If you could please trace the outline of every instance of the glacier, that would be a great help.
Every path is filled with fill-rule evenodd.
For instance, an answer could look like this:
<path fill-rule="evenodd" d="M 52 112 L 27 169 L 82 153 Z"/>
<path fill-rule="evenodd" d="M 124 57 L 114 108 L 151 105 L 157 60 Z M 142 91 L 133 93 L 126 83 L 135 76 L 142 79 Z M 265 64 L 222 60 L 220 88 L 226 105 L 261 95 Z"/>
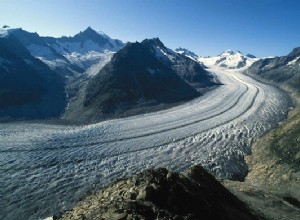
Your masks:
<path fill-rule="evenodd" d="M 73 204 L 85 194 L 117 180 L 149 168 L 164 167 L 176 171 L 181 171 L 195 164 L 200 164 L 218 178 L 241 179 L 247 172 L 247 165 L 244 160 L 244 156 L 251 153 L 251 143 L 284 120 L 292 103 L 288 95 L 276 87 L 261 83 L 241 73 L 242 69 L 228 69 L 220 67 L 210 67 L 209 71 L 216 75 L 223 85 L 193 100 L 172 108 L 161 111 L 106 121 L 85 126 L 46 124 L 42 122 L 13 122 L 0 124 L 0 179 L 1 185 L 0 216 L 4 219 L 34 219 L 43 218 L 70 208 Z"/>

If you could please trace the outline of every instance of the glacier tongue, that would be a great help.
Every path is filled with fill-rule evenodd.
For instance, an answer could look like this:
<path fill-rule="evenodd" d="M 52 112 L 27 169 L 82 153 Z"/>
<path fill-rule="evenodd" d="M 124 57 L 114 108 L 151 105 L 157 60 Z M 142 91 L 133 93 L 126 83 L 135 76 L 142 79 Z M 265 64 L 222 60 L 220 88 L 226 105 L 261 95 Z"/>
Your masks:
<path fill-rule="evenodd" d="M 110 120 L 95 124 L 83 126 L 73 126 L 51 125 L 35 123 L 6 123 L 0 124 L 0 132 L 1 146 L 0 153 L 1 177 L 5 191 L 1 191 L 2 201 L 0 205 L 1 214 L 4 219 L 24 219 L 38 219 L 69 208 L 82 196 L 88 191 L 96 189 L 113 181 L 151 167 L 166 167 L 170 169 L 179 171 L 196 164 L 201 164 L 212 173 L 221 178 L 242 179 L 248 169 L 243 157 L 251 152 L 251 143 L 266 132 L 283 120 L 291 104 L 287 95 L 274 87 L 256 81 L 242 74 L 239 70 L 219 68 L 209 69 L 216 74 L 223 85 L 212 91 L 198 98 L 177 107 L 157 112 L 120 119 Z"/>

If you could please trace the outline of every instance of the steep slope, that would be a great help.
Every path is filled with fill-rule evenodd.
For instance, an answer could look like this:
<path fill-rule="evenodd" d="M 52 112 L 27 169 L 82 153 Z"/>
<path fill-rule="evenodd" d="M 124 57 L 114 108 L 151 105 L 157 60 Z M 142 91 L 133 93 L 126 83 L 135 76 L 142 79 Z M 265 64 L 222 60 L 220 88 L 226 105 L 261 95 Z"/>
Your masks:
<path fill-rule="evenodd" d="M 196 166 L 191 169 L 185 174 L 174 173 L 162 168 L 154 170 L 147 170 L 142 173 L 127 179 L 121 180 L 93 194 L 88 196 L 78 203 L 72 210 L 65 213 L 58 219 L 75 219 L 79 218 L 90 219 L 144 219 L 148 220 L 161 219 L 184 219 L 225 220 L 242 219 L 247 220 L 262 219 L 258 216 L 255 216 L 244 204 L 228 191 L 216 180 L 200 166 Z"/>
<path fill-rule="evenodd" d="M 75 73 L 81 73 L 85 70 L 74 65 L 66 58 L 60 54 L 55 51 L 47 42 L 45 42 L 44 38 L 39 36 L 37 33 L 31 33 L 21 29 L 20 27 L 16 29 L 10 29 L 6 30 L 9 35 L 15 37 L 29 52 L 32 56 L 42 61 L 47 65 L 53 70 L 59 72 L 63 77 L 67 76 L 71 76 Z"/>
<path fill-rule="evenodd" d="M 110 38 L 110 37 L 102 32 L 98 32 L 89 27 L 87 29 L 72 37 L 50 38 L 44 38 L 48 45 L 49 45 L 58 53 L 65 57 L 71 64 L 76 66 L 82 69 L 92 76 L 98 73 L 101 68 L 112 58 L 113 54 L 121 49 L 125 45 L 122 41 L 115 39 Z M 47 60 L 47 57 L 44 58 Z"/>
<path fill-rule="evenodd" d="M 267 80 L 283 85 L 287 86 L 291 89 L 293 89 L 300 93 L 300 47 L 293 49 L 293 51 L 286 56 L 265 59 L 259 60 L 254 63 L 245 71 L 245 73 L 255 77 L 260 77 Z"/>
<path fill-rule="evenodd" d="M 247 164 L 249 165 L 250 171 L 244 183 L 240 184 L 227 183 L 239 196 L 253 207 L 261 212 L 270 219 L 280 219 L 298 220 L 300 217 L 300 189 L 299 185 L 300 179 L 300 144 L 299 140 L 300 134 L 300 110 L 299 106 L 300 96 L 300 59 L 300 48 L 295 48 L 291 53 L 286 56 L 264 59 L 258 61 L 245 71 L 245 73 L 260 80 L 277 85 L 289 92 L 295 103 L 295 107 L 289 114 L 288 120 L 281 124 L 275 129 L 256 142 L 252 148 L 252 155 L 246 157 Z"/>
<path fill-rule="evenodd" d="M 186 56 L 196 61 L 197 61 L 199 57 L 193 52 L 185 48 L 184 48 L 178 47 L 180 48 L 175 49 L 175 52 Z"/>
<path fill-rule="evenodd" d="M 9 35 L 2 35 L 0 39 L 0 116 L 2 118 L 6 117 L 19 118 L 34 118 L 57 117 L 63 112 L 65 105 L 64 80 L 56 73 L 52 71 L 43 63 L 39 60 L 31 56 L 27 49 L 14 37 Z"/>
<path fill-rule="evenodd" d="M 243 55 L 240 51 L 234 52 L 230 50 L 227 50 L 217 56 L 211 57 L 200 57 L 198 60 L 207 66 L 213 66 L 213 65 L 232 69 L 236 69 L 250 66 L 250 65 L 258 59 L 254 56 L 252 55 Z"/>
<path fill-rule="evenodd" d="M 212 86 L 219 83 L 216 79 L 211 75 L 198 63 L 184 55 L 177 53 L 170 49 L 164 46 L 164 44 L 157 38 L 149 40 L 149 39 L 144 40 L 142 43 L 143 46 L 149 49 L 154 56 L 165 65 L 166 65 L 173 69 L 179 77 L 181 77 L 186 82 L 192 86 L 197 89 L 201 89 Z"/>
<path fill-rule="evenodd" d="M 104 33 L 96 31 L 89 27 L 86 30 L 72 37 L 63 37 L 59 38 L 47 37 L 42 37 L 35 33 L 30 33 L 21 29 L 7 29 L 9 30 L 2 29 L 2 32 L 6 31 L 10 35 L 14 36 L 20 41 L 22 45 L 28 49 L 31 55 L 39 59 L 49 66 L 53 70 L 60 73 L 63 76 L 77 76 L 87 71 L 87 75 L 93 75 L 99 72 L 99 71 L 111 58 L 113 54 L 124 46 L 124 43 L 119 40 L 112 39 Z"/>
<path fill-rule="evenodd" d="M 75 119 L 84 121 L 89 120 L 96 121 L 104 117 L 120 116 L 129 111 L 133 110 L 138 112 L 142 108 L 152 107 L 157 105 L 174 103 L 191 99 L 199 95 L 198 89 L 215 85 L 212 77 L 195 62 L 183 56 L 179 56 L 170 58 L 171 54 L 163 55 L 161 51 L 157 54 L 158 49 L 153 46 L 158 43 L 162 48 L 166 49 L 157 38 L 152 40 L 146 40 L 141 43 L 130 43 L 113 56 L 112 60 L 93 78 L 89 82 L 86 88 L 82 89 L 83 95 L 73 103 L 72 102 L 66 113 L 66 118 L 73 120 Z M 167 51 L 175 56 L 177 54 L 172 51 Z"/>
<path fill-rule="evenodd" d="M 287 165 L 292 172 L 299 173 L 300 171 L 300 144 L 299 140 L 300 132 L 300 110 L 299 106 L 300 96 L 300 48 L 295 48 L 291 53 L 286 56 L 266 59 L 255 62 L 250 68 L 245 71 L 245 73 L 262 80 L 266 80 L 269 82 L 275 83 L 285 89 L 288 90 L 294 99 L 295 107 L 290 113 L 290 117 L 285 123 L 281 125 L 268 136 L 268 139 L 265 139 L 265 143 L 267 147 L 280 161 L 280 163 Z M 298 199 L 300 200 L 300 195 L 298 195 Z"/>

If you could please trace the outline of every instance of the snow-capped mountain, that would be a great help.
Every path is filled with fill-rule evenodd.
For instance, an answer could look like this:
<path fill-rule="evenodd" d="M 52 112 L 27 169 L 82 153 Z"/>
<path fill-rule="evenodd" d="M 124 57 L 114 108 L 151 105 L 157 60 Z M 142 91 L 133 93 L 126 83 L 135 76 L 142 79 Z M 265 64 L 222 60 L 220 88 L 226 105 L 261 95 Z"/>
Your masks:
<path fill-rule="evenodd" d="M 110 38 L 110 37 L 102 32 L 96 31 L 89 27 L 87 29 L 72 37 L 63 37 L 59 38 L 47 37 L 41 37 L 36 33 L 32 33 L 25 31 L 20 28 L 16 29 L 1 29 L 0 34 L 3 36 L 8 35 L 12 35 L 18 39 L 29 51 L 31 55 L 39 59 L 49 66 L 53 70 L 58 72 L 65 76 L 69 76 L 81 74 L 85 72 L 89 75 L 94 75 L 110 60 L 114 53 L 121 49 L 125 45 L 122 41 Z"/>
<path fill-rule="evenodd" d="M 75 120 L 81 122 L 95 122 L 108 117 L 130 115 L 130 112 L 142 112 L 155 106 L 165 106 L 169 104 L 192 99 L 200 95 L 198 90 L 216 85 L 214 77 L 200 66 L 199 63 L 173 51 L 165 46 L 157 37 L 153 39 L 147 39 L 141 42 L 129 43 L 114 55 L 110 62 L 105 65 L 95 77 L 90 80 L 87 85 L 80 90 L 78 97 L 72 101 L 66 111 L 65 118 L 69 120 Z"/>
<path fill-rule="evenodd" d="M 192 86 L 196 88 L 200 88 L 206 87 L 212 85 L 211 83 L 215 80 L 213 76 L 209 75 L 206 70 L 204 70 L 200 62 L 198 62 L 193 59 L 191 59 L 183 54 L 174 51 L 164 46 L 164 44 L 157 38 L 152 39 L 147 39 L 142 42 L 144 46 L 149 48 L 158 60 L 160 60 L 170 67 L 183 79 Z"/>
<path fill-rule="evenodd" d="M 57 117 L 62 113 L 63 113 L 66 102 L 65 91 L 65 82 L 64 78 L 54 71 L 50 70 L 50 68 L 38 59 L 32 56 L 26 48 L 14 37 L 9 34 L 9 32 L 1 31 L 0 34 L 0 111 L 0 117 L 9 118 L 34 118 Z"/>
<path fill-rule="evenodd" d="M 13 105 L 17 107 L 14 115 L 9 110 L 0 112 L 0 116 L 5 115 L 13 117 L 34 117 L 34 109 L 38 109 L 38 112 L 53 105 L 50 109 L 58 109 L 54 113 L 40 114 L 40 118 L 47 117 L 57 117 L 64 113 L 70 113 L 71 117 L 65 117 L 71 120 L 81 117 L 81 122 L 92 121 L 97 121 L 108 116 L 120 115 L 126 111 L 138 108 L 178 102 L 194 98 L 202 93 L 207 88 L 218 84 L 216 78 L 207 71 L 196 61 L 183 54 L 178 53 L 168 48 L 157 38 L 144 40 L 140 43 L 129 43 L 126 47 L 123 42 L 111 38 L 102 32 L 98 32 L 89 27 L 84 31 L 72 37 L 55 38 L 51 37 L 42 37 L 37 34 L 25 31 L 20 28 L 16 29 L 4 28 L 0 29 L 0 37 L 3 47 L 0 59 L 0 78 L 7 79 L 2 81 L 3 89 L 0 93 L 4 95 L 0 102 L 8 108 Z M 23 112 L 24 108 L 29 109 L 28 113 Z M 60 100 L 57 106 L 56 100 Z"/>
<path fill-rule="evenodd" d="M 258 60 L 255 56 L 249 54 L 245 55 L 243 54 L 239 51 L 235 52 L 231 50 L 227 50 L 217 56 L 211 57 L 199 57 L 198 60 L 207 66 L 216 66 L 229 68 L 236 69 L 246 67 L 248 67 L 253 63 Z"/>
<path fill-rule="evenodd" d="M 198 60 L 198 55 L 197 55 L 193 52 L 185 48 L 178 47 L 180 48 L 175 49 L 175 52 L 186 56 L 196 61 Z"/>
<path fill-rule="evenodd" d="M 245 73 L 255 77 L 260 77 L 279 84 L 282 84 L 293 89 L 300 90 L 300 47 L 293 49 L 288 55 L 279 57 L 261 59 L 251 65 L 245 72 Z"/>

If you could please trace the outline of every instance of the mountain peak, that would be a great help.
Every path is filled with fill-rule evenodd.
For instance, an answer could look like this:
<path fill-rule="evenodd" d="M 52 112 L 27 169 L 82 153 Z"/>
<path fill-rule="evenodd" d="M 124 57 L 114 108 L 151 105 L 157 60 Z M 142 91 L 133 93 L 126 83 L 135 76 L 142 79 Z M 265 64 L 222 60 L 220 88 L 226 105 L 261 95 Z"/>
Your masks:
<path fill-rule="evenodd" d="M 95 35 L 95 34 L 99 35 L 99 34 L 96 30 L 92 29 L 89 25 L 85 30 L 79 33 L 80 34 L 87 35 L 88 36 Z"/>
<path fill-rule="evenodd" d="M 229 49 L 226 50 L 220 54 L 220 56 L 224 56 L 233 55 L 235 52 Z"/>
<path fill-rule="evenodd" d="M 246 54 L 246 57 L 252 58 L 256 58 L 257 57 L 251 54 Z"/>
<path fill-rule="evenodd" d="M 241 68 L 246 66 L 250 66 L 253 62 L 257 60 L 255 56 L 251 55 L 244 55 L 242 52 L 238 51 L 235 52 L 231 50 L 226 50 L 219 55 L 214 57 L 203 57 L 199 58 L 199 61 L 203 62 L 205 66 L 218 66 L 228 68 Z"/>
<path fill-rule="evenodd" d="M 300 56 L 300 47 L 296 47 L 298 48 L 294 48 L 291 53 L 290 53 L 287 55 L 294 58 Z"/>
<path fill-rule="evenodd" d="M 149 45 L 153 46 L 157 46 L 161 48 L 165 47 L 163 43 L 162 43 L 158 37 L 155 37 L 157 38 L 147 39 L 143 40 L 142 43 L 143 45 L 147 45 L 151 46 Z"/>
<path fill-rule="evenodd" d="M 176 49 L 175 48 L 175 52 L 180 54 L 194 58 L 198 58 L 198 55 L 197 55 L 193 52 L 185 48 L 180 47 Z"/>
<path fill-rule="evenodd" d="M 105 45 L 106 43 L 111 44 L 111 47 L 113 47 L 115 46 L 113 41 L 115 41 L 109 37 L 109 36 L 102 32 L 98 31 L 97 31 L 93 29 L 89 26 L 89 27 L 77 34 L 73 37 L 73 40 L 78 41 L 79 41 L 83 42 L 87 40 L 91 40 L 94 42 L 99 44 L 100 45 Z"/>
<path fill-rule="evenodd" d="M 5 37 L 12 33 L 16 31 L 22 31 L 22 28 L 10 28 L 9 26 L 5 25 L 1 28 L 0 29 L 0 37 Z"/>

